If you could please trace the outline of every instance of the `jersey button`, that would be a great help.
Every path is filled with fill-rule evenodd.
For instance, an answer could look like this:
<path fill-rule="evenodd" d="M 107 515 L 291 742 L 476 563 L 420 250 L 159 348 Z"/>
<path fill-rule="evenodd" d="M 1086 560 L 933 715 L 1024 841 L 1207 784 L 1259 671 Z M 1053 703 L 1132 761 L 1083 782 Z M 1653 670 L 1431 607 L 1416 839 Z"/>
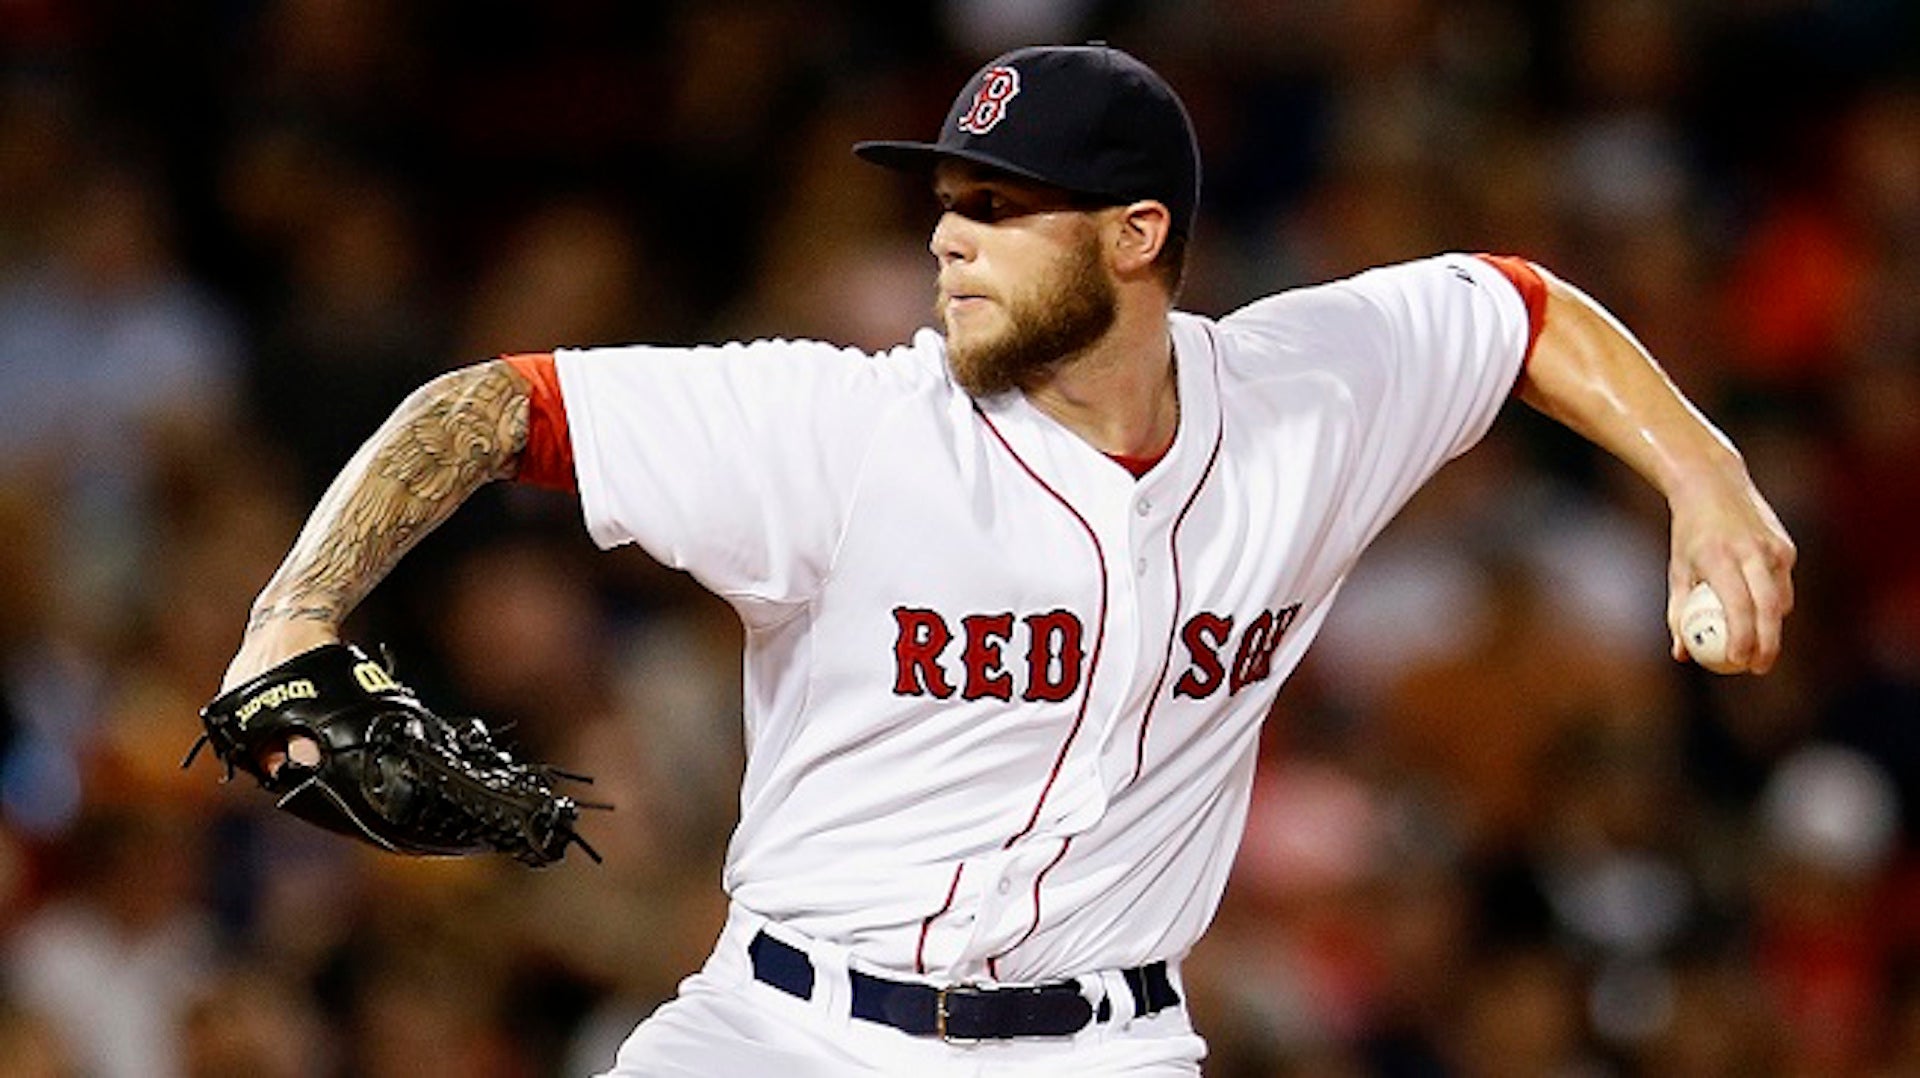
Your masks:
<path fill-rule="evenodd" d="M 1005 895 L 1009 893 L 1012 887 L 1011 880 L 1003 879 L 999 881 L 997 889 L 1000 894 Z"/>
<path fill-rule="evenodd" d="M 1146 558 L 1141 558 L 1136 561 L 1136 573 L 1140 576 L 1145 576 L 1148 571 L 1148 562 Z"/>
<path fill-rule="evenodd" d="M 1136 507 L 1137 515 L 1144 517 L 1150 514 L 1152 504 L 1150 500 L 1143 498 L 1137 502 Z"/>

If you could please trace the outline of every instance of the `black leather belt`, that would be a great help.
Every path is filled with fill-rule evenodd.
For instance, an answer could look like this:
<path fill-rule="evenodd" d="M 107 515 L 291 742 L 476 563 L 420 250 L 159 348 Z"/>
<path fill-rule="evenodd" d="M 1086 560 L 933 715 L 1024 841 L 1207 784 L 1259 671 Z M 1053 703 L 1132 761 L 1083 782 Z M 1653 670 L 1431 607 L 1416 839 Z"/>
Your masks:
<path fill-rule="evenodd" d="M 919 1036 L 933 1036 L 956 1042 L 1070 1035 L 1111 1016 L 1111 1004 L 1103 999 L 1097 1012 L 1074 982 L 1015 987 L 935 987 L 919 983 L 894 981 L 849 969 L 852 1015 Z M 800 999 L 811 999 L 816 977 L 807 953 L 762 932 L 756 935 L 748 947 L 755 978 Z M 1181 999 L 1169 980 L 1166 962 L 1160 961 L 1121 972 L 1133 998 L 1135 1015 L 1143 1017 L 1178 1004 Z"/>

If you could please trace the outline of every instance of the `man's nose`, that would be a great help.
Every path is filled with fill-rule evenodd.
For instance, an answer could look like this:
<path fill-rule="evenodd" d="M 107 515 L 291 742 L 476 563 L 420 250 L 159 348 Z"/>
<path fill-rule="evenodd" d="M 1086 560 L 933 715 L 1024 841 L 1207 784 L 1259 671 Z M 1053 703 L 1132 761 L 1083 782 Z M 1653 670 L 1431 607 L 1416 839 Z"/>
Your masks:
<path fill-rule="evenodd" d="M 933 230 L 930 238 L 929 249 L 939 263 L 944 264 L 955 261 L 964 261 L 972 257 L 974 246 L 970 222 L 958 213 L 948 211 L 943 213 Z"/>

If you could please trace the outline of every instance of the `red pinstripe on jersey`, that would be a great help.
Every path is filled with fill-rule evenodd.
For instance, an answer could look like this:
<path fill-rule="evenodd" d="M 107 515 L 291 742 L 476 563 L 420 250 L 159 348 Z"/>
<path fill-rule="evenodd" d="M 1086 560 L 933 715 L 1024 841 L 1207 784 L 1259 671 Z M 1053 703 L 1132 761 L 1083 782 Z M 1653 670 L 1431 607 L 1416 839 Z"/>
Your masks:
<path fill-rule="evenodd" d="M 1010 945 L 987 959 L 989 974 L 998 980 L 998 960 L 1020 946 L 1036 932 L 1042 916 L 1041 895 L 1042 884 L 1046 877 L 1064 858 L 1073 841 L 1072 836 L 1062 840 L 1060 849 L 1053 858 L 1035 877 L 1031 892 L 1033 913 L 1027 930 Z"/>
<path fill-rule="evenodd" d="M 1097 627 L 1086 676 L 1083 682 L 1081 700 L 1074 719 L 1026 824 L 1003 844 L 1003 849 L 1008 849 L 1031 832 L 1036 825 L 1047 797 L 1058 778 L 1068 752 L 1084 722 L 1090 700 L 1093 677 L 1098 668 L 1104 643 L 1109 584 L 1103 548 L 1093 528 L 1073 505 L 1034 471 L 1006 439 L 988 416 L 976 409 L 987 428 L 1028 476 L 1060 504 L 1085 531 L 1093 548 L 1100 575 L 1100 591 L 1096 621 Z"/>
<path fill-rule="evenodd" d="M 915 969 L 917 973 L 925 974 L 925 951 L 927 940 L 932 924 L 951 909 L 966 864 L 963 860 L 956 867 L 946 896 L 940 908 L 923 920 L 915 953 Z"/>
<path fill-rule="evenodd" d="M 1129 783 L 1137 781 L 1143 772 L 1145 747 L 1149 726 L 1164 687 L 1178 639 L 1184 584 L 1178 552 L 1178 542 L 1181 528 L 1214 470 L 1223 444 L 1224 426 L 1223 421 L 1216 429 L 1215 441 L 1205 468 L 1170 529 L 1168 548 L 1174 583 L 1173 617 L 1169 621 L 1168 639 L 1161 666 L 1143 712 L 1136 743 L 1136 768 Z"/>
<path fill-rule="evenodd" d="M 1096 628 L 1078 708 L 1026 823 L 1003 843 L 1002 849 L 1009 849 L 1036 828 L 1046 800 L 1058 779 L 1069 751 L 1084 723 L 1090 702 L 1093 680 L 1099 666 L 1104 644 L 1108 603 L 1109 583 L 1103 548 L 1097 534 L 1078 509 L 1041 477 L 1020 455 L 988 416 L 976 407 L 975 411 L 987 429 L 1026 474 L 1069 513 L 1087 535 L 1099 569 L 1100 583 Z M 1040 909 L 1039 888 L 1046 873 L 1063 858 L 1070 842 L 1068 838 L 1054 858 L 1034 879 L 1034 916 L 1027 930 L 1010 946 L 989 959 L 989 972 L 994 972 L 994 961 L 1022 943 L 1037 930 Z"/>

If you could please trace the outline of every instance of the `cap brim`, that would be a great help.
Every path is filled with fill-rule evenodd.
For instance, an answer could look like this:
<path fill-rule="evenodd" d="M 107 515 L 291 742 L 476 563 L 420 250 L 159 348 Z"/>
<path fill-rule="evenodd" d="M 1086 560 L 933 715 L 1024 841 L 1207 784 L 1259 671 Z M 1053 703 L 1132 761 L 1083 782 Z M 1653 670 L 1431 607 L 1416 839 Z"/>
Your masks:
<path fill-rule="evenodd" d="M 865 141 L 854 144 L 853 152 L 862 159 L 885 168 L 929 177 L 942 160 L 966 161 L 1067 190 L 1072 190 L 1054 179 L 1014 164 L 992 154 L 969 148 L 944 147 L 934 143 L 903 141 Z"/>

